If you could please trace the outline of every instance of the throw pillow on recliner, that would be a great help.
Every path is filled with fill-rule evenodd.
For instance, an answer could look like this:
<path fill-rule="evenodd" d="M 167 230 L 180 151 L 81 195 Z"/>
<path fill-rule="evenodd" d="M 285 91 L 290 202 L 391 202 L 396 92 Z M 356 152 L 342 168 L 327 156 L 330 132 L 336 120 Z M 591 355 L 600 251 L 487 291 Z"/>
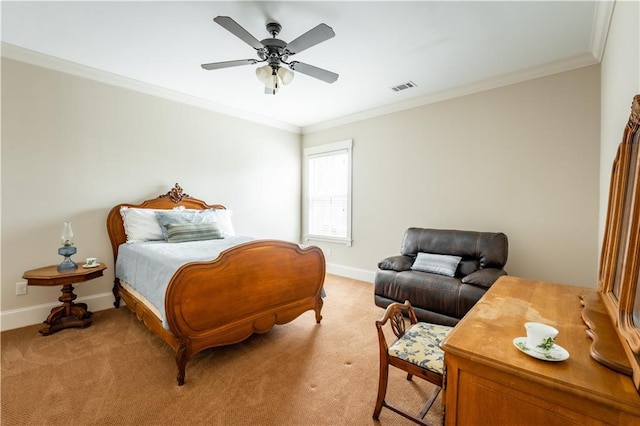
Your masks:
<path fill-rule="evenodd" d="M 461 260 L 460 256 L 434 254 L 428 253 L 418 252 L 415 260 L 411 268 L 412 270 L 431 273 L 453 277 Z"/>

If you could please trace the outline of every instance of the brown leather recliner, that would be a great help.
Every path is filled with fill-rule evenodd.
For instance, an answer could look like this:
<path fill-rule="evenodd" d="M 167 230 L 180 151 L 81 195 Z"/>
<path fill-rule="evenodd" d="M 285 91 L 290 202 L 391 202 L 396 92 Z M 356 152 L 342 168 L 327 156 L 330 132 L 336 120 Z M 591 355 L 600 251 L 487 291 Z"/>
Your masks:
<path fill-rule="evenodd" d="M 425 322 L 453 326 L 465 315 L 499 277 L 507 274 L 504 269 L 508 255 L 508 237 L 503 233 L 497 233 L 416 228 L 409 228 L 405 233 L 402 243 L 400 255 L 386 258 L 379 262 L 375 280 L 374 300 L 376 305 L 385 308 L 391 303 L 409 300 L 419 320 Z M 441 259 L 450 269 L 443 272 L 452 276 L 444 275 L 439 263 Z M 436 273 L 426 271 L 433 271 L 431 262 L 435 262 Z M 459 256 L 459 263 L 453 265 Z M 419 255 L 421 261 L 415 262 Z"/>

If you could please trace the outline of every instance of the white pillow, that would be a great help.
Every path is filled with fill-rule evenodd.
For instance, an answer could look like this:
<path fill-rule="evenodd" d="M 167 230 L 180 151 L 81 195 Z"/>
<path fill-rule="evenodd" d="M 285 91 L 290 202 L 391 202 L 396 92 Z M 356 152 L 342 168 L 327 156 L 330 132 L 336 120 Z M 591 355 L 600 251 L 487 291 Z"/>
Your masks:
<path fill-rule="evenodd" d="M 134 208 L 123 206 L 120 210 L 127 239 L 126 243 L 131 243 L 147 241 L 164 240 L 162 229 L 155 216 L 155 212 L 168 211 L 163 209 L 156 209 Z M 174 208 L 174 210 L 181 210 L 185 208 L 181 206 Z"/>
<path fill-rule="evenodd" d="M 225 236 L 235 236 L 235 231 L 232 222 L 232 217 L 233 213 L 232 210 L 226 209 L 215 209 L 215 211 L 217 222 Z"/>
<path fill-rule="evenodd" d="M 461 260 L 461 256 L 444 255 L 425 253 L 419 252 L 411 268 L 412 270 L 433 273 L 452 277 L 454 276 L 458 265 Z"/>

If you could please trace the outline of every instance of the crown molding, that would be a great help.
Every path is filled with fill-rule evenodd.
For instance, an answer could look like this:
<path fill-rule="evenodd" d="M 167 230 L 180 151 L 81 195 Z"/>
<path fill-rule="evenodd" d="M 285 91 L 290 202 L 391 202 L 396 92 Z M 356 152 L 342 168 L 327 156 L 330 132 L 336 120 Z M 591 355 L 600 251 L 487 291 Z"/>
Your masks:
<path fill-rule="evenodd" d="M 466 85 L 434 93 L 402 102 L 323 122 L 303 127 L 302 134 L 307 134 L 371 118 L 442 101 L 525 81 L 600 63 L 604 54 L 604 50 L 616 0 L 597 0 L 595 6 L 592 33 L 589 50 L 592 54 L 584 54 L 560 61 L 488 79 L 482 80 Z"/>
<path fill-rule="evenodd" d="M 460 97 L 484 91 L 579 68 L 599 63 L 603 53 L 607 34 L 615 1 L 597 1 L 591 47 L 592 54 L 585 54 L 540 66 L 481 80 L 465 85 L 433 93 L 401 102 L 361 112 L 336 119 L 300 127 L 251 114 L 196 97 L 173 91 L 126 77 L 37 52 L 4 42 L 0 43 L 1 56 L 10 59 L 68 74 L 139 92 L 216 112 L 225 115 L 280 129 L 297 134 L 307 134 L 417 107 Z"/>
<path fill-rule="evenodd" d="M 603 57 L 607 38 L 615 4 L 615 0 L 597 0 L 596 5 L 593 22 L 592 36 L 590 43 L 590 50 L 598 62 L 601 62 Z"/>
<path fill-rule="evenodd" d="M 531 68 L 481 80 L 468 84 L 418 97 L 405 101 L 369 110 L 359 113 L 303 127 L 302 134 L 307 134 L 393 113 L 464 96 L 543 77 L 592 65 L 599 63 L 591 53 L 586 53 L 581 55 Z"/>
<path fill-rule="evenodd" d="M 0 52 L 2 57 L 22 62 L 60 72 L 88 79 L 142 93 L 197 107 L 232 117 L 241 119 L 276 128 L 297 134 L 301 134 L 301 127 L 269 119 L 225 106 L 193 96 L 188 95 L 156 86 L 151 84 L 69 61 L 7 43 L 0 42 Z"/>

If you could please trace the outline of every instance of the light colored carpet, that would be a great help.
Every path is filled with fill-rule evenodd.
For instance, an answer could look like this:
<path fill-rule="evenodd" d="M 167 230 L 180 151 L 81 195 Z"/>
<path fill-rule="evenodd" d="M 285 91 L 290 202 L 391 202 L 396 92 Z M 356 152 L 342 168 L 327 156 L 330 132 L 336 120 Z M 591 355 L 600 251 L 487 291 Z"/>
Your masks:
<path fill-rule="evenodd" d="M 378 346 L 374 322 L 382 316 L 384 310 L 374 305 L 372 284 L 328 275 L 322 323 L 316 326 L 313 312 L 307 312 L 289 324 L 275 327 L 264 335 L 255 335 L 240 344 L 203 351 L 187 364 L 186 385 L 176 386 L 176 367 L 172 350 L 145 328 L 126 307 L 95 312 L 93 325 L 85 329 L 66 329 L 45 338 L 38 333 L 39 325 L 3 332 L 1 336 L 1 421 L 2 425 L 232 425 L 408 425 L 414 424 L 385 408 L 378 422 L 372 419 L 378 380 Z M 410 383 L 401 371 L 392 368 L 388 392 L 388 400 L 412 412 L 418 412 L 434 388 L 417 377 Z M 432 424 L 441 424 L 441 395 L 425 419 Z"/>

